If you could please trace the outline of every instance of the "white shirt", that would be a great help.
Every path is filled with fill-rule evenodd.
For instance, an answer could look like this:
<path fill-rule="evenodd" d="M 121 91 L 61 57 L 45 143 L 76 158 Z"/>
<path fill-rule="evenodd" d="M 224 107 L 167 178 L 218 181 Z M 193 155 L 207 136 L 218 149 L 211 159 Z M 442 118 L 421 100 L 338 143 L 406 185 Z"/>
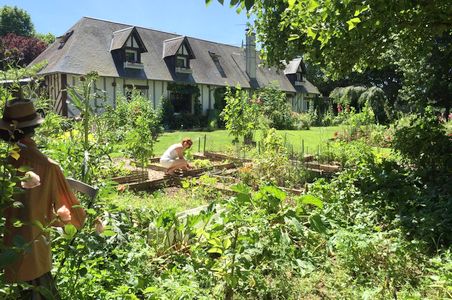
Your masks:
<path fill-rule="evenodd" d="M 174 144 L 169 147 L 164 153 L 161 157 L 160 160 L 163 161 L 175 160 L 176 159 L 179 157 L 178 153 L 176 150 L 177 148 L 181 148 L 183 147 L 181 143 L 177 143 L 179 144 Z"/>

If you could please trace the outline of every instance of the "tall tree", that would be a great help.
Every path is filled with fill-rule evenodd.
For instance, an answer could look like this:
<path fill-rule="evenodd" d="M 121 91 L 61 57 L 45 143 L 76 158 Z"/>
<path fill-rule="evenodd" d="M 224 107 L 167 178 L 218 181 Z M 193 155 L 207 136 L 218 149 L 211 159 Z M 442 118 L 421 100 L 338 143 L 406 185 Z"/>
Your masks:
<path fill-rule="evenodd" d="M 416 88 L 421 94 L 423 98 L 447 108 L 447 101 L 439 99 L 437 95 L 450 95 L 450 86 L 446 82 L 450 76 L 450 39 L 452 28 L 452 2 L 448 0 L 401 0 L 397 1 L 377 0 L 230 0 L 230 5 L 245 9 L 255 16 L 254 26 L 257 32 L 257 36 L 262 44 L 263 56 L 269 64 L 276 65 L 283 61 L 302 54 L 306 60 L 320 63 L 327 75 L 334 79 L 343 77 L 354 72 L 361 73 L 365 70 L 376 70 L 389 66 L 396 66 L 396 72 L 401 73 L 404 87 Z M 430 80 L 420 82 L 420 86 L 412 83 L 417 78 L 425 77 Z M 437 44 L 440 38 L 445 46 Z M 410 101 L 416 98 L 414 95 L 408 97 Z M 207 4 L 212 0 L 206 0 Z"/>
<path fill-rule="evenodd" d="M 31 21 L 30 15 L 24 10 L 17 7 L 3 6 L 0 10 L 0 36 L 4 36 L 8 33 L 13 33 L 20 36 L 32 36 L 34 33 L 34 27 Z"/>

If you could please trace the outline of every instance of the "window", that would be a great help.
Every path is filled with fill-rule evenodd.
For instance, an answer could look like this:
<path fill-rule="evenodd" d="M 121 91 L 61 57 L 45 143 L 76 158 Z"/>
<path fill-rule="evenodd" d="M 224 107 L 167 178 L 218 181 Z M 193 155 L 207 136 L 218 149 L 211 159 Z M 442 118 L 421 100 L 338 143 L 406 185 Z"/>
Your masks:
<path fill-rule="evenodd" d="M 189 69 L 190 68 L 189 63 L 189 57 L 190 59 L 189 53 L 185 45 L 183 43 L 178 50 L 176 56 L 176 68 L 187 69 Z"/>
<path fill-rule="evenodd" d="M 126 98 L 130 101 L 134 92 L 138 95 L 140 95 L 146 98 L 148 98 L 148 86 L 134 85 L 126 84 L 128 85 L 124 85 L 124 89 Z"/>
<path fill-rule="evenodd" d="M 177 56 L 176 59 L 176 67 L 179 68 L 188 68 L 188 66 L 187 61 L 188 61 L 187 57 L 183 56 Z"/>
<path fill-rule="evenodd" d="M 220 74 L 223 78 L 227 77 L 221 64 L 219 58 L 221 57 L 213 52 L 209 51 L 209 55 L 210 55 L 216 67 Z"/>
<path fill-rule="evenodd" d="M 136 50 L 131 50 L 127 49 L 126 51 L 125 49 L 126 60 L 127 62 L 131 62 L 133 63 L 138 62 L 138 54 Z"/>
<path fill-rule="evenodd" d="M 177 113 L 191 113 L 192 111 L 192 99 L 191 94 L 174 93 L 173 91 L 170 98 L 174 108 L 174 112 Z"/>
<path fill-rule="evenodd" d="M 301 81 L 299 82 L 303 81 L 302 74 L 299 72 L 297 72 L 296 75 L 296 81 Z"/>

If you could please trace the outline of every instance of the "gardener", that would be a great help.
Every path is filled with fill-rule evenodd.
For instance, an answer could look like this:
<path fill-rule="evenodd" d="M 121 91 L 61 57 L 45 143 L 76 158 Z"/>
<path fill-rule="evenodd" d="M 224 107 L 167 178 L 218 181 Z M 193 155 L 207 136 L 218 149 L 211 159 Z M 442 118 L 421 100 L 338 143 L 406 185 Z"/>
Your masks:
<path fill-rule="evenodd" d="M 6 218 L 4 239 L 6 247 L 11 247 L 19 241 L 24 244 L 23 250 L 19 253 L 12 262 L 5 267 L 5 277 L 7 282 L 26 282 L 32 286 L 46 289 L 52 293 L 56 299 L 59 299 L 51 273 L 51 256 L 50 237 L 47 231 L 42 231 L 42 227 L 57 226 L 61 227 L 69 223 L 80 229 L 85 219 L 85 212 L 81 207 L 72 207 L 80 204 L 72 192 L 59 166 L 39 151 L 35 143 L 31 138 L 34 134 L 34 129 L 42 123 L 43 119 L 37 114 L 33 104 L 30 100 L 16 99 L 7 102 L 0 123 L 0 138 L 10 143 L 17 143 L 19 148 L 17 160 L 10 157 L 9 163 L 17 168 L 26 167 L 31 170 L 25 173 L 25 179 L 21 183 L 22 192 L 14 194 L 14 201 L 21 204 L 8 207 L 4 212 Z M 45 297 L 35 289 L 21 290 L 21 299 L 42 299 Z"/>
<path fill-rule="evenodd" d="M 160 163 L 163 167 L 167 168 L 165 174 L 173 175 L 175 170 L 179 169 L 183 170 L 187 170 L 191 168 L 187 161 L 184 157 L 184 152 L 191 147 L 193 143 L 190 138 L 184 138 L 181 143 L 174 144 L 169 147 L 160 158 Z"/>

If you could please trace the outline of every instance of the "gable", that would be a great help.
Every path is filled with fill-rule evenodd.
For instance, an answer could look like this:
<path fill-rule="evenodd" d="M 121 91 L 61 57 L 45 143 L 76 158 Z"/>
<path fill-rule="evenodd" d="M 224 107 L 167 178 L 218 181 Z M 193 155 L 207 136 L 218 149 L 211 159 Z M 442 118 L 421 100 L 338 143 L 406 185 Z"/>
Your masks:
<path fill-rule="evenodd" d="M 130 27 L 113 32 L 111 41 L 110 52 L 116 50 L 122 49 L 125 47 L 140 49 L 140 52 L 148 52 L 138 32 L 135 27 Z"/>
<path fill-rule="evenodd" d="M 175 56 L 176 54 L 188 56 L 191 60 L 196 58 L 190 45 L 190 44 L 185 36 L 181 36 L 163 41 L 163 58 L 172 57 L 170 56 Z"/>

